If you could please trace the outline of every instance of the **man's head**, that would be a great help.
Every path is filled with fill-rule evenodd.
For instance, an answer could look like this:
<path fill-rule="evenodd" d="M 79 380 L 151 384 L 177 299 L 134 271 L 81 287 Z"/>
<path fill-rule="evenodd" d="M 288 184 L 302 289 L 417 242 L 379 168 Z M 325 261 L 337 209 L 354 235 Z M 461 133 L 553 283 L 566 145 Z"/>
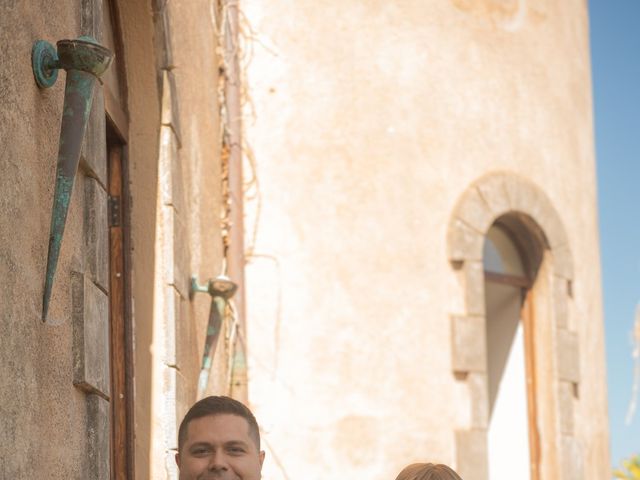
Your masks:
<path fill-rule="evenodd" d="M 261 468 L 265 453 L 260 450 L 260 439 L 259 430 L 255 417 L 245 405 L 231 398 L 222 396 L 212 396 L 201 400 L 194 404 L 183 419 L 179 428 L 178 441 L 179 448 L 176 459 L 180 473 L 180 480 L 257 480 L 261 478 Z"/>
<path fill-rule="evenodd" d="M 422 463 L 416 463 L 405 467 L 396 478 L 396 480 L 462 480 L 460 476 L 452 469 L 444 464 Z"/>

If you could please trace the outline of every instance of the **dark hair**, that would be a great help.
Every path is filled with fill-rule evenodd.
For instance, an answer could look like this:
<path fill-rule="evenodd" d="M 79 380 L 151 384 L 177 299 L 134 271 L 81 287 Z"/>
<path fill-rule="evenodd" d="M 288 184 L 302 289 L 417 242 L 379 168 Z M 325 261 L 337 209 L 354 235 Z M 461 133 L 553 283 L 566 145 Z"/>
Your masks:
<path fill-rule="evenodd" d="M 180 425 L 178 435 L 178 447 L 180 452 L 186 440 L 188 425 L 192 420 L 211 415 L 229 414 L 238 416 L 243 418 L 248 422 L 249 434 L 256 444 L 258 451 L 260 450 L 260 441 L 259 428 L 256 419 L 250 410 L 243 404 L 236 400 L 226 396 L 209 396 L 198 401 L 191 407 L 183 419 Z"/>
<path fill-rule="evenodd" d="M 424 463 L 418 463 L 407 466 L 403 469 L 397 477 L 396 480 L 462 480 L 458 474 L 448 466 L 442 464 Z"/>

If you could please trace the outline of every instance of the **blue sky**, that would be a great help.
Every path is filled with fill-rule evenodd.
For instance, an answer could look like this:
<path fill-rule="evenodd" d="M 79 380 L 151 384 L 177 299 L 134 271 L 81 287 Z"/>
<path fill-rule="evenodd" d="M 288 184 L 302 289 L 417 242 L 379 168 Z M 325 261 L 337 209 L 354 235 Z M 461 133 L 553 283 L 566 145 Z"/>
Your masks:
<path fill-rule="evenodd" d="M 637 210 L 640 205 L 640 0 L 589 0 L 590 16 L 592 68 L 595 115 L 600 234 L 604 297 L 611 446 L 611 461 L 617 466 L 621 459 L 640 452 L 640 410 L 636 413 L 633 423 L 626 427 L 624 420 L 631 393 L 633 366 L 631 360 L 630 332 L 633 325 L 635 306 L 640 300 L 640 217 Z"/>

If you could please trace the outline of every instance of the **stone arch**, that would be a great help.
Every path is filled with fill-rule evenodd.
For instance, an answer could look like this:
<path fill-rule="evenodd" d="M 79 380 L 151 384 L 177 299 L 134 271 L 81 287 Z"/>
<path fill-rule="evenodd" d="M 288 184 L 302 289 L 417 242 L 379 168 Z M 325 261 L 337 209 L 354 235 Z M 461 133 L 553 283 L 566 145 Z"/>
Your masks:
<path fill-rule="evenodd" d="M 574 399 L 579 379 L 578 335 L 569 329 L 568 315 L 574 271 L 572 256 L 567 234 L 557 211 L 543 190 L 527 179 L 508 172 L 494 172 L 481 177 L 466 189 L 455 206 L 448 228 L 447 252 L 452 268 L 461 275 L 463 291 L 463 311 L 451 312 L 451 332 L 452 370 L 458 380 L 464 382 L 468 387 L 471 411 L 469 425 L 455 432 L 457 467 L 463 477 L 472 480 L 488 480 L 487 454 L 488 399 L 487 392 L 487 365 L 483 254 L 485 235 L 497 219 L 511 221 L 533 238 L 550 259 L 545 267 L 549 273 L 548 292 L 550 308 L 547 320 L 553 332 L 554 343 L 550 348 L 555 371 L 549 380 L 553 385 L 553 406 L 560 424 L 552 436 L 561 437 L 561 450 L 557 452 L 558 461 L 543 468 L 555 478 L 563 474 L 557 470 L 580 472 L 579 462 L 571 461 L 578 449 L 573 436 Z"/>
<path fill-rule="evenodd" d="M 485 234 L 496 219 L 510 213 L 522 213 L 534 220 L 543 232 L 546 246 L 554 252 L 554 266 L 556 274 L 568 280 L 573 280 L 573 264 L 565 230 L 558 213 L 544 192 L 533 183 L 514 174 L 506 173 L 492 173 L 481 178 L 472 184 L 464 193 L 456 205 L 448 229 L 448 258 L 454 265 L 472 261 L 481 261 Z"/>

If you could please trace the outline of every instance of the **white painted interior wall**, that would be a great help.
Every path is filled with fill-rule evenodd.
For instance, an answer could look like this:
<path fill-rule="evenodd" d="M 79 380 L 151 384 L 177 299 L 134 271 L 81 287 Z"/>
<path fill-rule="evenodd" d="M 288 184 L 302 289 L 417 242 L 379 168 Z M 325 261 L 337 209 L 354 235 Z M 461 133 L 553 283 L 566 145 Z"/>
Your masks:
<path fill-rule="evenodd" d="M 488 433 L 489 476 L 490 480 L 509 480 L 515 477 L 522 480 L 530 480 L 530 468 L 526 379 L 523 325 L 520 319 L 521 301 L 520 287 L 486 282 L 485 287 L 487 315 L 488 369 L 489 374 L 490 414 Z"/>

